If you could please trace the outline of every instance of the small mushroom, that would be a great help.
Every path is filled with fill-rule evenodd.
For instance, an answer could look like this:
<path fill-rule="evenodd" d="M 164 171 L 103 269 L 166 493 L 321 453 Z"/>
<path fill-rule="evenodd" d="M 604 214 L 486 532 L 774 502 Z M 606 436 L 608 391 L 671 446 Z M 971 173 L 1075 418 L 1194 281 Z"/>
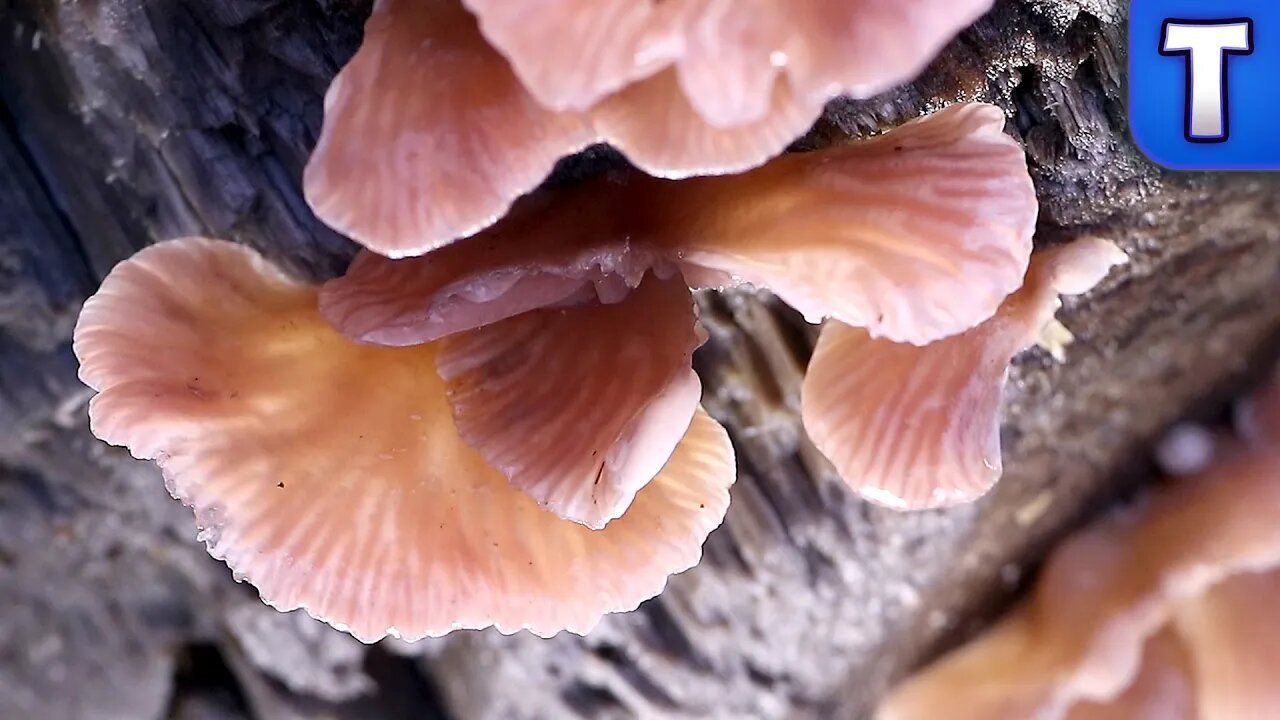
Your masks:
<path fill-rule="evenodd" d="M 441 341 L 440 364 L 461 436 L 539 503 L 565 518 L 598 528 L 619 515 L 673 450 L 699 401 L 700 386 L 691 369 L 693 350 L 704 341 L 690 293 L 671 262 L 660 259 L 651 247 L 625 239 L 593 245 L 608 236 L 619 205 L 598 202 L 584 187 L 568 192 L 564 203 L 548 204 L 532 198 L 494 229 L 421 257 L 396 261 L 368 252 L 360 254 L 344 277 L 326 284 L 320 292 L 320 310 L 345 334 L 358 342 L 396 346 Z M 665 420 L 660 432 L 652 432 L 656 418 Z"/>
<path fill-rule="evenodd" d="M 1044 330 L 1053 326 L 1060 295 L 1087 292 L 1113 265 L 1125 261 L 1125 254 L 1107 241 L 1088 239 L 1033 255 L 1024 286 L 1006 299 L 994 316 L 971 330 L 920 347 L 872 336 L 868 331 L 837 320 L 829 321 L 822 331 L 802 387 L 803 424 L 817 447 L 830 459 L 841 476 L 865 499 L 897 509 L 927 509 L 971 502 L 989 491 L 1002 474 L 1000 431 L 1003 392 L 1011 359 L 1023 350 L 1045 340 Z"/>
<path fill-rule="evenodd" d="M 97 436 L 161 467 L 170 493 L 194 509 L 200 536 L 212 554 L 258 588 L 264 600 L 283 611 L 299 607 L 369 643 L 387 634 L 411 640 L 460 628 L 529 629 L 540 635 L 588 631 L 604 613 L 629 610 L 661 590 L 668 576 L 696 564 L 704 538 L 723 518 L 734 473 L 732 448 L 722 427 L 696 407 L 673 451 L 619 518 L 597 531 L 559 518 L 513 487 L 458 435 L 436 358 L 451 351 L 437 343 L 391 348 L 352 342 L 331 328 L 319 313 L 316 288 L 289 278 L 253 251 L 231 243 L 191 238 L 151 246 L 116 267 L 84 307 L 73 338 L 83 381 L 97 392 L 90 405 L 91 428 Z"/>

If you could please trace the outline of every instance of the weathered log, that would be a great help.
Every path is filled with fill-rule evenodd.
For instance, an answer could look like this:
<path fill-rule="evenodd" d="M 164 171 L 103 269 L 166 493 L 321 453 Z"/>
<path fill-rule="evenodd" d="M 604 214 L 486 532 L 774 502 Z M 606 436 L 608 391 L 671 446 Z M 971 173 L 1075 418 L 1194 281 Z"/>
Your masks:
<path fill-rule="evenodd" d="M 636 612 L 609 618 L 588 638 L 462 633 L 410 647 L 388 642 L 371 650 L 301 615 L 276 616 L 198 547 L 190 514 L 168 499 L 155 470 L 91 439 L 67 341 L 77 306 L 113 264 L 149 242 L 190 233 L 245 241 L 311 278 L 338 271 L 354 247 L 315 220 L 298 192 L 301 170 L 320 126 L 322 90 L 357 45 L 368 0 L 0 0 L 0 598 L 0 717 L 420 717 L 438 712 L 461 718 L 691 716 L 756 717 L 861 716 L 893 679 L 974 628 L 1011 595 L 1047 545 L 1100 504 L 1142 482 L 1148 446 L 1168 424 L 1225 396 L 1266 353 L 1280 328 L 1275 302 L 1280 272 L 1280 185 L 1262 177 L 1165 174 L 1139 157 L 1126 133 L 1122 93 L 1124 7 L 1120 0 L 1003 0 L 912 85 L 865 102 L 836 101 L 802 148 L 869 133 L 954 99 L 989 99 L 1010 111 L 1010 130 L 1025 142 L 1043 204 L 1039 244 L 1091 234 L 1112 238 L 1134 259 L 1092 295 L 1069 303 L 1061 316 L 1078 338 L 1061 365 L 1037 350 L 1020 358 L 1007 406 L 1005 479 L 992 495 L 972 507 L 902 516 L 851 498 L 803 436 L 797 420 L 798 384 L 814 336 L 812 329 L 768 296 L 737 292 L 700 298 L 712 339 L 697 359 L 710 410 L 732 430 L 742 469 L 727 522 L 709 541 L 704 562 Z M 598 149 L 562 172 L 587 173 L 620 160 Z"/>

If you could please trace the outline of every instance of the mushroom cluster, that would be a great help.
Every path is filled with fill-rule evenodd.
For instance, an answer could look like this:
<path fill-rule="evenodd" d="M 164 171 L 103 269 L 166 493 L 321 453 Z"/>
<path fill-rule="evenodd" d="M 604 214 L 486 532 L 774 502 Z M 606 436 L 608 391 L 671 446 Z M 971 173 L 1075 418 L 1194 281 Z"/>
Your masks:
<path fill-rule="evenodd" d="M 1109 242 L 1087 239 L 1031 255 L 1037 205 L 1022 148 L 1003 132 L 1004 113 L 987 104 L 959 104 L 872 138 L 770 160 L 811 123 L 833 94 L 870 92 L 915 73 L 937 47 L 984 8 L 987 1 L 935 3 L 752 0 L 747 4 L 700 0 L 505 3 L 449 0 L 377 0 L 362 47 L 327 94 L 324 130 L 304 176 L 305 193 L 319 217 L 366 246 L 343 276 L 317 286 L 291 279 L 249 248 L 192 237 L 154 245 L 116 267 L 84 309 L 74 335 L 83 380 L 98 393 L 89 407 L 94 434 L 162 467 L 170 493 L 193 508 L 208 549 L 278 609 L 302 608 L 368 642 L 389 634 L 412 640 L 462 627 L 586 632 L 607 612 L 632 609 L 698 560 L 704 539 L 724 518 L 735 469 L 727 432 L 703 410 L 691 354 L 705 339 L 691 291 L 748 284 L 768 288 L 813 321 L 827 319 L 803 391 L 804 424 L 850 485 L 868 499 L 902 509 L 944 506 L 977 498 L 999 478 L 1000 399 L 1011 356 L 1038 342 L 1057 348 L 1071 336 L 1053 320 L 1060 294 L 1084 293 L 1124 256 Z M 535 188 L 561 156 L 603 139 L 616 145 L 639 167 L 568 186 Z"/>
<path fill-rule="evenodd" d="M 1240 438 L 1217 437 L 1205 467 L 1070 538 L 1051 555 L 1029 600 L 984 635 L 895 689 L 879 710 L 878 720 L 922 720 L 940 717 L 980 720 L 1206 720 L 1280 717 L 1280 698 L 1273 679 L 1274 662 L 1280 661 L 1280 623 L 1273 614 L 1280 593 L 1280 423 L 1280 378 L 1248 401 L 1240 414 Z"/>

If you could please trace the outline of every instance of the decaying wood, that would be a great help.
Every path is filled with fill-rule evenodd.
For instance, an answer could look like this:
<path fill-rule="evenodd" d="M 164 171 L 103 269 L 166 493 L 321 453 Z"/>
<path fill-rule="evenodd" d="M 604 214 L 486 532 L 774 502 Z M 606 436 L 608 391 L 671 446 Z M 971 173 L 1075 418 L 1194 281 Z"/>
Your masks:
<path fill-rule="evenodd" d="M 301 615 L 271 612 L 196 545 L 190 513 L 168 499 L 155 470 L 91 439 L 67 341 L 77 307 L 114 263 L 154 240 L 196 233 L 241 240 L 313 278 L 331 275 L 348 259 L 353 246 L 316 222 L 299 195 L 299 177 L 320 123 L 322 90 L 356 47 L 368 3 L 361 0 L 0 0 L 0 599 L 0 717 L 86 718 L 527 717 L 861 717 L 890 681 L 973 629 L 1009 596 L 1049 543 L 1103 502 L 1141 483 L 1149 444 L 1170 423 L 1225 396 L 1263 356 L 1280 328 L 1280 187 L 1267 177 L 1164 174 L 1138 157 L 1127 136 L 1122 99 L 1124 8 L 1122 0 L 1004 0 L 913 85 L 867 102 L 835 102 L 804 147 L 875 131 L 945 102 L 984 98 L 1010 110 L 1012 131 L 1025 140 L 1042 200 L 1041 245 L 1094 233 L 1116 240 L 1134 259 L 1091 296 L 1068 303 L 1061 317 L 1078 337 L 1062 365 L 1036 350 L 1020 358 L 1008 404 L 1005 478 L 993 495 L 972 507 L 905 516 L 853 500 L 804 438 L 797 421 L 798 383 L 815 333 L 770 297 L 738 292 L 701 298 L 712 340 L 698 358 L 710 408 L 732 431 L 742 468 L 728 520 L 707 544 L 705 561 L 635 613 L 609 618 L 588 638 L 462 633 L 410 647 L 391 642 L 369 649 Z M 618 159 L 599 150 L 563 172 L 591 172 Z"/>

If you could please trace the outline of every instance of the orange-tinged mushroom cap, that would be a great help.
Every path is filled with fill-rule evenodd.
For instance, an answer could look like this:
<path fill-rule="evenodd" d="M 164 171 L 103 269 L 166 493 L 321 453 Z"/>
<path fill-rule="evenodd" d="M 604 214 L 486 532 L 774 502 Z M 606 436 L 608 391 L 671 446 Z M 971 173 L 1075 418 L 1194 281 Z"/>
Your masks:
<path fill-rule="evenodd" d="M 813 322 L 829 316 L 892 340 L 922 344 L 965 330 L 992 315 L 1003 299 L 1020 285 L 1027 266 L 1038 208 L 1022 148 L 1002 132 L 1005 117 L 997 107 L 978 103 L 957 105 L 908 123 L 881 136 L 817 152 L 787 155 L 742 176 L 690 180 L 671 192 L 664 207 L 668 242 L 685 262 L 720 271 L 770 289 Z"/>
<path fill-rule="evenodd" d="M 479 329 L 450 336 L 444 340 L 438 362 L 461 437 L 476 448 L 517 487 L 560 516 L 598 529 L 624 513 L 638 490 L 659 472 L 687 429 L 700 400 L 701 386 L 691 367 L 692 353 L 702 341 L 690 292 L 679 278 L 661 280 L 651 276 L 618 303 L 532 311 Z"/>
<path fill-rule="evenodd" d="M 943 707 L 953 720 L 1019 720 L 1062 717 L 1077 702 L 1109 702 L 1129 688 L 1140 668 L 1143 644 L 1174 619 L 1197 674 L 1207 670 L 1199 653 L 1210 651 L 1218 663 L 1231 662 L 1193 634 L 1184 633 L 1188 623 L 1203 620 L 1204 607 L 1187 616 L 1179 609 L 1225 579 L 1237 574 L 1275 568 L 1280 564 L 1280 482 L 1280 453 L 1269 450 L 1232 454 L 1208 472 L 1182 481 L 1127 513 L 1116 514 L 1064 543 L 1050 558 L 1030 600 L 983 637 L 948 656 L 896 689 L 879 710 L 878 720 L 935 720 Z M 1239 685 L 1220 686 L 1216 682 L 1197 685 L 1198 704 L 1206 707 L 1205 692 L 1232 691 Z M 1220 625 L 1207 634 L 1257 632 L 1260 628 L 1237 625 L 1233 629 Z M 1212 718 L 1272 717 L 1275 710 L 1261 715 L 1200 714 Z M 1237 623 L 1247 623 L 1256 613 L 1235 612 Z M 1267 642 L 1274 642 L 1274 628 L 1266 630 Z M 1267 593 L 1269 607 L 1274 605 L 1274 595 Z"/>
<path fill-rule="evenodd" d="M 303 608 L 366 641 L 390 634 L 410 639 L 491 625 L 508 632 L 524 627 L 543 635 L 590 629 L 603 613 L 630 609 L 661 590 L 668 575 L 696 564 L 703 539 L 723 518 L 734 473 L 731 448 L 724 430 L 700 410 L 662 471 L 638 493 L 625 515 L 598 532 L 558 518 L 515 489 L 458 435 L 437 369 L 437 345 L 391 348 L 354 344 L 332 329 L 318 312 L 315 289 L 291 280 L 246 248 L 223 242 L 187 238 L 150 247 L 117 267 L 85 306 L 74 336 L 83 380 L 98 392 L 89 409 L 94 434 L 160 465 L 173 495 L 192 507 L 209 551 L 258 588 L 266 601 L 281 609 Z"/>
<path fill-rule="evenodd" d="M 1003 390 L 1011 357 L 1036 342 L 1058 308 L 1058 293 L 1083 291 L 1097 282 L 1113 264 L 1125 257 L 1116 247 L 1102 241 L 1086 240 L 1035 255 L 1025 286 L 1003 303 L 996 315 L 972 330 L 920 347 L 873 338 L 867 331 L 832 320 L 823 328 L 802 387 L 802 414 L 805 427 L 817 447 L 831 460 L 842 477 L 866 499 L 898 509 L 933 508 L 971 501 L 986 493 L 1001 476 L 1000 425 Z"/>
<path fill-rule="evenodd" d="M 378 0 L 366 27 L 363 46 L 333 82 L 325 99 L 325 127 L 303 177 L 307 198 L 319 218 L 373 250 L 392 257 L 418 255 L 487 226 L 506 212 L 512 201 L 542 181 L 560 157 L 591 144 L 595 135 L 586 120 L 578 115 L 547 110 L 526 93 L 503 58 L 487 47 L 471 16 L 454 0 Z"/>
<path fill-rule="evenodd" d="M 344 334 L 359 341 L 384 345 L 409 345 L 429 341 L 545 307 L 577 304 L 592 300 L 615 302 L 654 268 L 669 278 L 675 271 L 673 263 L 661 261 L 651 243 L 630 238 L 633 221 L 618 187 L 608 181 L 596 181 L 579 187 L 526 197 L 497 226 L 421 257 L 392 260 L 367 251 L 359 254 L 344 276 L 325 283 L 320 292 L 321 311 Z"/>

